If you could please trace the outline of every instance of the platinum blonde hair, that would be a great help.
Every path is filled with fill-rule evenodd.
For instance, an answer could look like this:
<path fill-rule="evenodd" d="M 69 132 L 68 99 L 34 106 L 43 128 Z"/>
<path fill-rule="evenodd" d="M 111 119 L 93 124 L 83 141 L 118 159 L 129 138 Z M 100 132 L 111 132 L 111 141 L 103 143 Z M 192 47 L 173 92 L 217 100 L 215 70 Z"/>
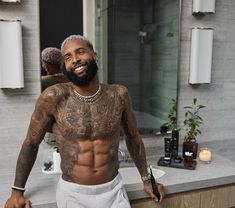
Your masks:
<path fill-rule="evenodd" d="M 62 51 L 67 42 L 71 41 L 72 40 L 81 40 L 85 42 L 87 44 L 88 48 L 90 48 L 93 52 L 94 50 L 93 45 L 86 37 L 79 35 L 71 35 L 69 36 L 62 42 L 61 47 L 61 51 Z"/>
<path fill-rule="evenodd" d="M 44 49 L 43 49 L 41 53 L 42 62 L 43 61 L 44 61 L 51 64 L 60 64 L 62 60 L 62 54 L 60 49 L 53 47 L 48 47 Z"/>

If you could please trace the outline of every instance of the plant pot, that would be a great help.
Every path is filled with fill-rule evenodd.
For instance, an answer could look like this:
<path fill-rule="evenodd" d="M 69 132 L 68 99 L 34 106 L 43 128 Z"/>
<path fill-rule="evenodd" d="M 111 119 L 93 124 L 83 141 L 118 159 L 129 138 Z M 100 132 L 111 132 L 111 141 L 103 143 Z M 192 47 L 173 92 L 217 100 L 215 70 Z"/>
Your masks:
<path fill-rule="evenodd" d="M 197 142 L 187 141 L 185 142 L 183 142 L 183 157 L 185 157 L 185 152 L 192 152 L 193 154 L 193 159 L 196 159 L 197 157 L 198 148 L 198 144 Z"/>

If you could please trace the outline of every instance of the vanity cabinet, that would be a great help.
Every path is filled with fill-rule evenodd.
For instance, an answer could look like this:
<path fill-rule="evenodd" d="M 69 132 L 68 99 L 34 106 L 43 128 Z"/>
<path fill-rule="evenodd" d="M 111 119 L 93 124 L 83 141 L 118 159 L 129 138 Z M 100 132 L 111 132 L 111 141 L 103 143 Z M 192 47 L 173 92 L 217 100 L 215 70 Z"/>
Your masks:
<path fill-rule="evenodd" d="M 195 191 L 186 192 L 175 194 L 170 194 L 166 196 L 162 204 L 160 205 L 156 204 L 152 201 L 150 199 L 146 199 L 132 200 L 131 203 L 131 207 L 134 208 L 177 208 L 213 208 L 228 208 L 235 207 L 235 184 L 231 184 L 233 185 L 229 185 L 211 188 L 197 190 Z"/>

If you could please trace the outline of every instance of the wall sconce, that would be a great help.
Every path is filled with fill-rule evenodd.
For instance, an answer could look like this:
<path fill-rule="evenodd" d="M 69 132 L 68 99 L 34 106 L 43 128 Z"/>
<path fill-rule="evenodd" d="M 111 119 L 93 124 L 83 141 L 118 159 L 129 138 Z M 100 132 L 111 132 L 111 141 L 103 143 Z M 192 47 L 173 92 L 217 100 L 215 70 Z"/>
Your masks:
<path fill-rule="evenodd" d="M 20 0 L 0 0 L 0 2 L 9 3 L 20 3 L 22 1 Z"/>
<path fill-rule="evenodd" d="M 23 88 L 24 86 L 23 62 L 22 36 L 22 32 L 21 21 L 17 20 L 0 20 L 0 88 Z"/>
<path fill-rule="evenodd" d="M 209 13 L 215 13 L 215 0 L 193 0 L 193 14 Z"/>
<path fill-rule="evenodd" d="M 190 68 L 189 83 L 192 84 L 210 83 L 211 81 L 211 72 L 212 58 L 213 38 L 213 29 L 211 28 L 192 28 L 191 35 L 191 51 L 190 64 Z"/>

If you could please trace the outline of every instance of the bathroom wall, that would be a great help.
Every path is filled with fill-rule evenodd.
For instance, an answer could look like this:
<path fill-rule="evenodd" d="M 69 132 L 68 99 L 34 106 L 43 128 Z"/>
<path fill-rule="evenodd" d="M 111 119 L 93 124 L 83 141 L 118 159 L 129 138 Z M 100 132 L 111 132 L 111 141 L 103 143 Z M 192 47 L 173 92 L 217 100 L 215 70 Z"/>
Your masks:
<path fill-rule="evenodd" d="M 22 21 L 23 41 L 23 53 L 24 75 L 24 79 L 25 85 L 24 89 L 0 89 L 0 148 L 1 146 L 0 157 L 5 159 L 0 164 L 1 173 L 8 171 L 14 171 L 15 167 L 16 157 L 18 154 L 20 146 L 25 136 L 30 117 L 34 107 L 35 101 L 40 92 L 40 65 L 39 32 L 39 10 L 38 1 L 22 0 L 21 3 L 7 3 L 9 4 L 0 3 L 0 19 L 12 20 L 18 19 Z"/>
<path fill-rule="evenodd" d="M 198 136 L 198 141 L 207 141 L 220 139 L 221 140 L 234 138 L 235 132 L 235 72 L 234 68 L 235 64 L 235 0 L 216 0 L 215 10 L 215 14 L 210 14 L 199 17 L 192 16 L 192 1 L 182 0 L 181 44 L 180 57 L 179 77 L 178 100 L 178 108 L 179 122 L 182 126 L 183 116 L 183 106 L 190 104 L 191 100 L 194 96 L 198 98 L 200 104 L 206 105 L 206 108 L 202 112 L 202 116 L 204 119 L 204 123 L 202 131 L 202 135 Z M 188 83 L 189 68 L 190 36 L 190 29 L 195 26 L 200 27 L 209 27 L 214 28 L 213 57 L 212 66 L 212 79 L 210 84 L 204 84 L 196 86 L 190 86 Z"/>

